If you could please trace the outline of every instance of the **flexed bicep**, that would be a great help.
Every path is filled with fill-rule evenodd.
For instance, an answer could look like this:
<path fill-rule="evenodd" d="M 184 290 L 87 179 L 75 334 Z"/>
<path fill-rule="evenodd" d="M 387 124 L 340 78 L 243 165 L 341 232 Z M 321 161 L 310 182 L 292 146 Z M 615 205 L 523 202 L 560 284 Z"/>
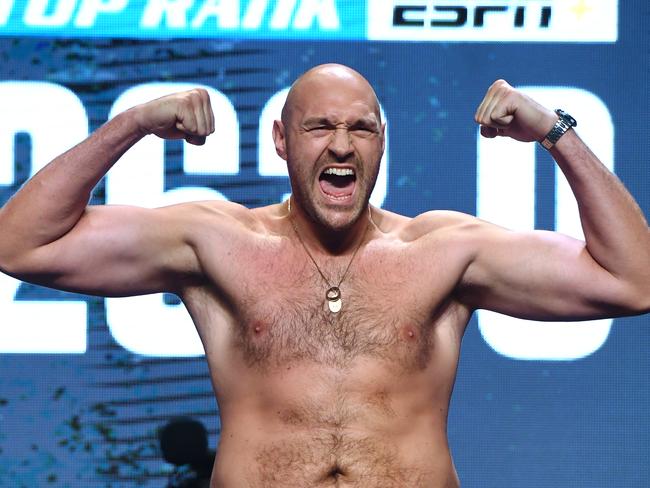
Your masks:
<path fill-rule="evenodd" d="M 183 281 L 199 274 L 198 260 L 188 237 L 189 216 L 190 212 L 187 204 L 157 209 L 149 209 L 126 206 L 91 206 L 87 208 L 75 227 L 59 239 L 26 253 L 4 271 L 20 279 L 55 288 L 83 293 L 107 296 L 124 296 L 166 291 L 176 291 Z"/>
<path fill-rule="evenodd" d="M 553 111 L 543 107 L 501 79 L 490 86 L 475 115 L 475 121 L 481 125 L 481 134 L 486 137 L 504 136 L 525 142 L 539 141 L 551 154 L 566 178 L 577 201 L 585 243 L 556 233 L 539 231 L 515 233 L 487 224 L 476 225 L 478 240 L 474 241 L 474 257 L 461 286 L 463 299 L 475 308 L 485 308 L 525 318 L 548 319 L 578 319 L 644 313 L 650 310 L 650 234 L 643 212 L 622 183 L 583 142 L 573 128 L 577 126 L 576 120 L 561 109 Z"/>
<path fill-rule="evenodd" d="M 0 270 L 27 281 L 73 291 L 110 295 L 145 293 L 174 288 L 186 271 L 191 274 L 196 261 L 185 238 L 183 207 L 151 210 L 128 207 L 87 207 L 93 188 L 125 152 L 144 136 L 152 134 L 168 138 L 184 138 L 192 144 L 202 144 L 214 130 L 214 117 L 207 92 L 201 88 L 170 95 L 136 106 L 116 116 L 79 144 L 54 159 L 26 183 L 0 210 Z"/>
<path fill-rule="evenodd" d="M 472 238 L 476 250 L 474 258 L 464 274 L 459 290 L 460 299 L 473 308 L 487 309 L 521 318 L 541 320 L 583 320 L 634 313 L 635 296 L 624 281 L 620 280 L 598 264 L 589 253 L 584 242 L 561 234 L 545 231 L 513 232 L 488 223 L 480 223 L 475 230 L 476 234 Z"/>

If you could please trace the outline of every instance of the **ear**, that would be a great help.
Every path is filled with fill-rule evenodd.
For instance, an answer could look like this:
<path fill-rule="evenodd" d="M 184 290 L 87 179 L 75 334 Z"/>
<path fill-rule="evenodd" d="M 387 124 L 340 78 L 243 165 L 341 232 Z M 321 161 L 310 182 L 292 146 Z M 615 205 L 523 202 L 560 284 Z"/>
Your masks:
<path fill-rule="evenodd" d="M 284 160 L 287 161 L 286 144 L 285 130 L 282 120 L 274 120 L 273 129 L 273 137 L 277 154 Z"/>
<path fill-rule="evenodd" d="M 385 150 L 385 135 L 386 123 L 384 122 L 381 127 L 381 138 L 382 146 L 381 148 L 382 156 Z"/>

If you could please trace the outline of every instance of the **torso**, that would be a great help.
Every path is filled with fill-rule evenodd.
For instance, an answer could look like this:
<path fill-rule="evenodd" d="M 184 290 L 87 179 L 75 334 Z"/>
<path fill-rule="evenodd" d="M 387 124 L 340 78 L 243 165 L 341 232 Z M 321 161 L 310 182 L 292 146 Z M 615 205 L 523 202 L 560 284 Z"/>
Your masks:
<path fill-rule="evenodd" d="M 329 312 L 324 295 L 327 287 L 300 245 L 281 220 L 268 220 L 266 232 L 255 231 L 232 246 L 226 274 L 218 264 L 225 257 L 209 255 L 209 238 L 199 250 L 206 275 L 219 274 L 220 290 L 207 286 L 188 289 L 183 297 L 203 340 L 220 409 L 222 429 L 212 483 L 212 487 L 317 487 L 324 486 L 377 487 L 459 487 L 446 439 L 447 411 L 455 377 L 461 338 L 471 312 L 454 300 L 453 292 L 464 269 L 463 259 L 443 232 L 406 240 L 402 230 L 409 222 L 388 217 L 370 232 L 341 287 L 343 305 L 340 313 Z M 339 257 L 314 256 L 335 283 L 349 260 L 349 254 Z"/>

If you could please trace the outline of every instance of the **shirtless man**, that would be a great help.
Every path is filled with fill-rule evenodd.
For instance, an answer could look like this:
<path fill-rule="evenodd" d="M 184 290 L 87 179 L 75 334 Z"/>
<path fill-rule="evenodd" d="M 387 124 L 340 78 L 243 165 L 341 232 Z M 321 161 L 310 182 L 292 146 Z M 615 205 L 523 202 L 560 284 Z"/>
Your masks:
<path fill-rule="evenodd" d="M 213 130 L 214 119 L 206 92 L 195 90 L 158 99 L 122 113 L 35 175 L 0 212 L 0 270 L 24 280 L 66 290 L 109 296 L 175 292 L 186 304 L 203 342 L 221 415 L 222 429 L 211 487 L 271 488 L 343 486 L 364 488 L 459 487 L 446 436 L 446 421 L 463 332 L 474 309 L 483 308 L 521 317 L 548 320 L 583 319 L 644 313 L 650 310 L 650 236 L 644 215 L 618 179 L 605 168 L 570 129 L 550 151 L 572 185 L 578 201 L 587 243 L 550 232 L 511 232 L 461 213 L 432 211 L 411 219 L 368 205 L 384 146 L 384 130 L 375 93 L 361 74 L 340 65 L 322 65 L 307 72 L 293 86 L 273 134 L 278 154 L 287 161 L 293 194 L 288 202 L 252 210 L 226 202 L 196 202 L 155 209 L 120 206 L 86 206 L 93 187 L 126 150 L 148 133 L 201 144 Z M 528 142 L 543 140 L 559 117 L 499 80 L 491 86 L 475 115 L 485 137 L 501 135 Z"/>

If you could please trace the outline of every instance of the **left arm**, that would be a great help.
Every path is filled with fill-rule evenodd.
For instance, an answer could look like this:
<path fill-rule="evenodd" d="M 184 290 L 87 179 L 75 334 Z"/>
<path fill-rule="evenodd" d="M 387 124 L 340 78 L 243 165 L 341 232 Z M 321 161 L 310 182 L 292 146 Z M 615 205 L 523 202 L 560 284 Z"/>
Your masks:
<path fill-rule="evenodd" d="M 463 277 L 459 291 L 461 299 L 473 308 L 486 308 L 528 318 L 556 319 L 567 318 L 579 319 L 613 315 L 637 314 L 650 311 L 650 231 L 641 209 L 617 177 L 608 170 L 580 139 L 571 128 L 550 151 L 566 177 L 577 200 L 585 238 L 584 242 L 554 233 L 537 231 L 522 233 L 512 232 L 487 224 L 478 223 L 474 226 L 472 258 Z M 507 136 L 523 142 L 541 141 L 556 122 L 558 116 L 500 80 L 492 84 L 475 117 L 484 137 Z"/>

